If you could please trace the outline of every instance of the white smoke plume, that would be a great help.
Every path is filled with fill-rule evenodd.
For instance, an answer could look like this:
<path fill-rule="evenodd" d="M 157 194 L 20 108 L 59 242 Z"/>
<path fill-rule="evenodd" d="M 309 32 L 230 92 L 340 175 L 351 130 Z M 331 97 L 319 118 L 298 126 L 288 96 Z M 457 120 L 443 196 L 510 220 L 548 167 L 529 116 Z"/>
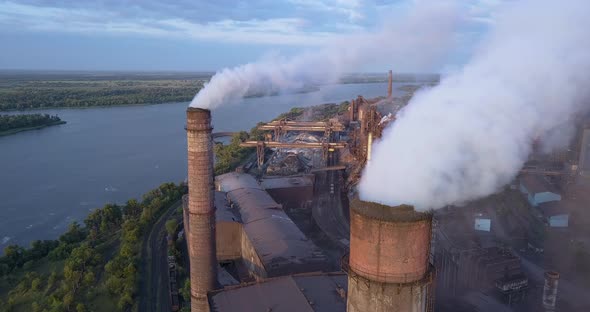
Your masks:
<path fill-rule="evenodd" d="M 260 61 L 222 70 L 216 73 L 205 87 L 195 96 L 190 106 L 210 109 L 235 102 L 245 96 L 253 94 L 268 94 L 305 87 L 306 85 L 318 83 L 333 83 L 344 73 L 358 70 L 367 65 L 383 63 L 398 64 L 395 70 L 430 70 L 440 62 L 454 41 L 454 27 L 459 19 L 457 7 L 448 1 L 437 1 L 431 3 L 419 2 L 401 18 L 393 17 L 384 21 L 377 31 L 357 33 L 330 38 L 326 38 L 326 44 L 313 50 L 292 57 L 268 56 Z"/>
<path fill-rule="evenodd" d="M 444 78 L 438 86 L 416 94 L 407 107 L 400 113 L 396 122 L 384 132 L 383 138 L 374 144 L 371 162 L 366 166 L 359 188 L 361 199 L 393 205 L 404 203 L 414 205 L 419 209 L 435 209 L 451 204 L 459 204 L 494 193 L 513 179 L 527 158 L 534 138 L 550 134 L 571 121 L 573 117 L 587 111 L 589 105 L 590 75 L 590 1 L 584 0 L 555 1 L 551 0 L 525 0 L 509 4 L 500 15 L 491 32 L 469 62 L 459 71 Z"/>

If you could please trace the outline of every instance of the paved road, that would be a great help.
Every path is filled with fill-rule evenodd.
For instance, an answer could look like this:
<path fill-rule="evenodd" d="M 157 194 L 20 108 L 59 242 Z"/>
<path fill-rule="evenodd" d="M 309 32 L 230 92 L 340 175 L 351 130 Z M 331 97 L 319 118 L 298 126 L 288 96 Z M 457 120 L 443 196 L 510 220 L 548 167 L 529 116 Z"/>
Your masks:
<path fill-rule="evenodd" d="M 171 306 L 169 294 L 169 289 L 167 255 L 166 234 L 165 223 L 179 206 L 183 202 L 180 200 L 170 206 L 152 227 L 143 243 L 142 250 L 142 262 L 140 290 L 140 298 L 139 311 L 146 312 L 167 312 L 171 311 Z"/>

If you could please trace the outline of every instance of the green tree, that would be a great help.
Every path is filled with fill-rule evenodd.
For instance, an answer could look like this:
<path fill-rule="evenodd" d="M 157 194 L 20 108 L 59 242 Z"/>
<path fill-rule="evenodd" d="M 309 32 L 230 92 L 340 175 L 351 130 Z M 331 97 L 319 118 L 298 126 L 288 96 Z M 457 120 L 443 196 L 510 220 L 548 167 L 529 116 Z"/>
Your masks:
<path fill-rule="evenodd" d="M 178 223 L 176 219 L 170 219 L 172 220 L 168 220 L 165 225 L 167 232 L 170 235 L 174 235 L 176 232 L 176 228 L 177 230 Z"/>
<path fill-rule="evenodd" d="M 76 307 L 76 312 L 85 312 L 87 311 L 85 305 L 81 303 L 78 303 Z"/>
<path fill-rule="evenodd" d="M 41 279 L 39 278 L 34 278 L 31 282 L 31 290 L 34 291 L 38 291 L 40 288 L 41 283 Z"/>

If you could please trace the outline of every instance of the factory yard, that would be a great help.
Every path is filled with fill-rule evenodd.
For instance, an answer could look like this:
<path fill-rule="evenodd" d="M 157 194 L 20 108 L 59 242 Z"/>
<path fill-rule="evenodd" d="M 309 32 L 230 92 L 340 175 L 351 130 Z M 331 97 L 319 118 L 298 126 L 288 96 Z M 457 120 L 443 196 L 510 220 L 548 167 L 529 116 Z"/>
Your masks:
<path fill-rule="evenodd" d="M 403 207 L 365 207 L 373 204 L 356 201 L 355 188 L 367 160 L 371 159 L 371 143 L 379 140 L 385 127 L 394 122 L 396 114 L 407 102 L 416 88 L 412 88 L 406 96 L 398 98 L 384 97 L 365 99 L 361 96 L 337 107 L 326 105 L 294 110 L 271 122 L 258 124 L 256 137 L 243 136 L 240 147 L 250 148 L 251 155 L 232 172 L 215 176 L 216 225 L 215 235 L 216 257 L 223 265 L 216 270 L 195 261 L 193 254 L 210 255 L 212 242 L 190 242 L 203 239 L 203 233 L 191 237 L 193 222 L 212 222 L 191 220 L 197 216 L 190 211 L 190 193 L 184 205 L 184 229 L 187 234 L 191 266 L 200 266 L 191 280 L 192 287 L 210 290 L 206 301 L 192 302 L 195 312 L 207 304 L 212 311 L 270 310 L 288 310 L 289 304 L 300 305 L 300 311 L 359 311 L 367 309 L 377 311 L 537 311 L 557 305 L 561 311 L 582 311 L 590 308 L 590 301 L 583 296 L 587 280 L 584 272 L 571 269 L 572 264 L 585 256 L 585 242 L 573 239 L 587 234 L 582 232 L 587 218 L 569 218 L 583 211 L 571 208 L 585 201 L 585 185 L 570 172 L 574 158 L 535 154 L 512 183 L 496 194 L 457 207 L 448 206 L 438 210 L 430 217 L 407 215 Z M 371 274 L 372 266 L 396 260 L 396 250 L 426 252 L 424 260 L 413 264 L 413 270 L 403 271 L 405 264 L 399 263 Z M 396 281 L 408 289 L 394 294 L 384 283 L 379 293 L 366 293 L 357 282 L 361 280 L 368 284 L 378 280 Z M 387 228 L 369 224 L 373 222 L 399 222 L 401 217 L 416 223 L 411 231 L 375 233 Z M 301 284 L 304 276 L 314 283 L 326 283 L 327 289 L 297 293 L 287 285 Z M 370 235 L 381 235 L 379 241 L 388 240 L 382 251 L 387 258 L 373 252 L 380 244 L 364 250 L 363 243 L 374 240 Z M 430 218 L 434 224 L 432 235 L 423 233 L 421 222 Z M 222 281 L 223 287 L 192 284 L 216 278 Z M 244 300 L 264 290 L 269 292 L 269 298 L 258 298 L 250 303 Z M 392 296 L 395 307 L 381 301 L 381 296 Z M 382 304 L 367 308 L 368 300 L 375 300 Z M 332 303 L 332 309 L 315 301 Z M 553 290 L 559 295 L 550 297 Z M 401 308 L 407 302 L 415 303 Z"/>

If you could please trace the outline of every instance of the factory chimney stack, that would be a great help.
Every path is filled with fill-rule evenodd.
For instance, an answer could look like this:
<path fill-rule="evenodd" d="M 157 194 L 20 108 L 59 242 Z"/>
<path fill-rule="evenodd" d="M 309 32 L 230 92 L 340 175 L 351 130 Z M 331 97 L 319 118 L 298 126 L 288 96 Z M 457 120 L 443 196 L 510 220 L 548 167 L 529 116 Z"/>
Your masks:
<path fill-rule="evenodd" d="M 392 97 L 392 87 L 393 81 L 392 70 L 389 70 L 388 75 L 388 93 L 387 97 L 390 98 Z"/>
<path fill-rule="evenodd" d="M 429 260 L 432 226 L 432 213 L 416 212 L 413 207 L 405 205 L 394 207 L 353 199 L 350 205 L 350 252 L 348 264 L 348 283 L 347 312 L 371 311 L 378 312 L 422 312 L 431 311 L 433 296 L 433 270 Z"/>
<path fill-rule="evenodd" d="M 215 218 L 214 195 L 212 141 L 211 112 L 206 109 L 190 107 L 187 110 L 187 123 L 188 173 L 188 225 L 187 240 L 189 244 L 191 296 L 191 312 L 209 311 L 207 293 L 216 287 L 217 267 L 215 233 Z"/>
<path fill-rule="evenodd" d="M 550 312 L 555 311 L 556 306 L 557 296 L 558 281 L 560 276 L 558 272 L 552 271 L 548 271 L 544 273 L 545 279 L 543 294 L 543 306 L 546 312 Z"/>

